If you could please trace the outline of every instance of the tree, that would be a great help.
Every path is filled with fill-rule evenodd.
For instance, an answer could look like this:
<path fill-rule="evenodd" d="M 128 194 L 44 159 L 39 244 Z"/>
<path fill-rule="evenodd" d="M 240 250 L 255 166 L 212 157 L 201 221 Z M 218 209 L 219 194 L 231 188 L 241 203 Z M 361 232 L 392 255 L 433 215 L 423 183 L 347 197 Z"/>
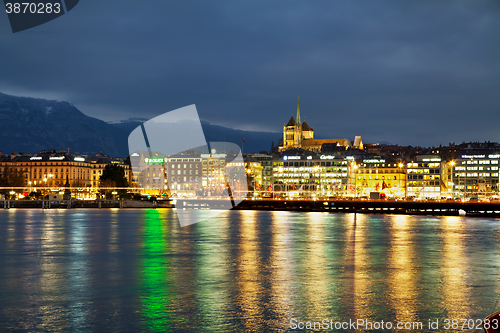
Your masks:
<path fill-rule="evenodd" d="M 127 178 L 125 177 L 125 173 L 124 169 L 120 166 L 111 164 L 107 164 L 100 178 L 100 187 L 109 187 L 110 183 L 117 187 L 127 187 L 129 186 Z"/>
<path fill-rule="evenodd" d="M 25 173 L 22 169 L 18 170 L 17 168 L 13 168 L 9 166 L 4 168 L 3 173 L 0 173 L 0 187 L 21 187 L 25 186 L 25 180 L 26 178 Z M 5 194 L 8 198 L 9 189 L 1 189 L 0 193 Z M 15 190 L 18 191 L 20 190 Z"/>
<path fill-rule="evenodd" d="M 18 171 L 18 169 L 17 168 L 13 168 L 8 166 L 4 168 L 3 173 L 1 173 L 0 178 L 0 186 L 5 187 L 20 187 L 25 186 L 25 171 Z"/>

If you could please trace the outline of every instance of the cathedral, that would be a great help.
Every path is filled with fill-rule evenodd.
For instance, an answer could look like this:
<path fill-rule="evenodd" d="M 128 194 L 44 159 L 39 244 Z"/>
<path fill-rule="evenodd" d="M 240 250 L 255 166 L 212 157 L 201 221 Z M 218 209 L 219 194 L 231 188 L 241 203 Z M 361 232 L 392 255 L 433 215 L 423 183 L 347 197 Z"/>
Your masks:
<path fill-rule="evenodd" d="M 333 144 L 338 146 L 342 146 L 346 148 L 353 147 L 363 149 L 363 146 L 361 136 L 356 136 L 354 146 L 349 139 L 314 139 L 314 130 L 305 121 L 301 123 L 300 110 L 300 104 L 298 100 L 296 119 L 292 115 L 288 123 L 283 125 L 283 136 L 282 143 L 279 148 L 279 151 L 284 151 L 296 148 L 299 148 L 317 152 L 321 151 L 323 144 Z"/>
<path fill-rule="evenodd" d="M 298 101 L 296 120 L 292 115 L 287 124 L 283 124 L 283 142 L 280 150 L 286 150 L 294 148 L 300 148 L 303 140 L 313 139 L 314 135 L 314 130 L 304 121 L 302 124 L 300 116 L 300 105 Z"/>

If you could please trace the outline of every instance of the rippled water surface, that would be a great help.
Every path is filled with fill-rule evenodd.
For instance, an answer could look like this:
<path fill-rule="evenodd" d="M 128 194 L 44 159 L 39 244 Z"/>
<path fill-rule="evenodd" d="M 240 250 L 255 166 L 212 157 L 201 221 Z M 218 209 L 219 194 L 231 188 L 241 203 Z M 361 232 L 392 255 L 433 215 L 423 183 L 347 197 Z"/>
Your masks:
<path fill-rule="evenodd" d="M 425 331 L 429 319 L 441 321 L 439 331 L 444 331 L 442 319 L 479 319 L 496 310 L 500 286 L 500 265 L 499 219 L 390 215 L 361 215 L 318 213 L 232 211 L 210 220 L 181 228 L 172 210 L 76 210 L 0 210 L 0 332 L 137 332 L 190 331 L 205 332 L 284 331 L 290 328 L 292 318 L 302 322 L 323 320 L 342 321 L 365 319 L 373 321 L 422 321 Z"/>

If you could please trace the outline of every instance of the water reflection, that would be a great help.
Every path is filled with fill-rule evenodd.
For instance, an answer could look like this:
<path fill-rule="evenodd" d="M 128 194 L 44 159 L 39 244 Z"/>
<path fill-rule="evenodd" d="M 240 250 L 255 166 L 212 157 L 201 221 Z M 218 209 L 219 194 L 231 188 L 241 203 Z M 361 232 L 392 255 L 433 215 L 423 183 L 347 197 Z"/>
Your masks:
<path fill-rule="evenodd" d="M 353 272 L 354 319 L 362 318 L 361 319 L 367 318 L 371 320 L 375 320 L 374 315 L 375 307 L 373 301 L 378 298 L 374 285 L 375 280 L 372 275 L 372 267 L 374 256 L 371 252 L 372 248 L 370 247 L 369 232 L 371 220 L 368 215 L 356 214 L 356 220 L 351 222 L 353 230 L 348 230 L 348 235 L 352 235 L 352 242 Z"/>
<path fill-rule="evenodd" d="M 92 290 L 89 279 L 90 272 L 89 267 L 88 242 L 87 236 L 88 222 L 83 212 L 79 212 L 75 214 L 73 219 L 67 221 L 70 225 L 69 231 L 68 248 L 68 252 L 71 258 L 67 263 L 67 293 L 72 296 L 68 298 L 68 315 L 70 318 L 72 331 L 81 330 L 83 327 L 88 328 L 90 312 L 87 305 L 92 298 Z"/>
<path fill-rule="evenodd" d="M 64 212 L 58 211 L 50 211 L 45 214 L 44 222 L 42 227 L 40 257 L 39 292 L 35 294 L 36 302 L 40 304 L 38 308 L 40 321 L 39 328 L 54 326 L 59 330 L 71 330 L 71 325 L 68 319 L 67 303 L 72 295 L 66 290 L 67 282 L 70 277 L 67 270 L 69 268 L 65 265 L 64 254 L 67 253 L 68 241 L 64 226 L 67 221 L 64 217 Z"/>
<path fill-rule="evenodd" d="M 20 210 L 0 211 L 0 331 L 102 331 L 111 332 L 254 331 L 287 330 L 292 318 L 315 321 L 325 318 L 342 321 L 360 318 L 376 321 L 423 321 L 436 318 L 479 318 L 493 311 L 500 288 L 500 231 L 498 220 L 419 216 L 240 211 L 228 211 L 216 218 L 181 228 L 172 209 L 117 210 Z M 204 215 L 203 210 L 191 213 Z"/>
<path fill-rule="evenodd" d="M 237 289 L 239 301 L 240 313 L 240 317 L 242 321 L 242 329 L 246 331 L 253 329 L 256 330 L 262 325 L 262 303 L 260 299 L 262 296 L 262 288 L 261 277 L 262 279 L 261 249 L 257 229 L 256 212 L 250 212 L 250 214 L 246 214 L 242 216 L 240 224 L 239 241 L 240 245 L 238 250 L 237 267 Z"/>
<path fill-rule="evenodd" d="M 396 321 L 417 321 L 418 317 L 419 306 L 422 298 L 417 289 L 418 285 L 418 278 L 421 273 L 418 270 L 419 265 L 417 256 L 419 252 L 415 249 L 418 245 L 415 239 L 415 235 L 412 231 L 411 221 L 407 216 L 401 215 L 397 215 L 392 217 L 390 225 L 391 230 L 389 258 L 388 259 L 389 272 L 391 272 L 388 278 L 389 301 Z"/>
<path fill-rule="evenodd" d="M 141 251 L 142 257 L 140 279 L 140 294 L 139 298 L 141 305 L 141 319 L 143 330 L 153 332 L 163 332 L 171 329 L 171 310 L 172 296 L 170 278 L 170 271 L 166 254 L 168 254 L 170 249 L 169 239 L 166 222 L 162 219 L 159 212 L 153 209 L 149 209 L 144 211 L 142 218 L 142 223 L 143 233 L 141 243 Z"/>
<path fill-rule="evenodd" d="M 468 257 L 465 252 L 465 220 L 459 217 L 444 217 L 441 221 L 441 227 L 443 231 L 441 234 L 443 243 L 441 261 L 440 265 L 443 278 L 441 290 L 443 308 L 447 309 L 447 318 L 470 318 L 470 310 L 467 305 L 469 301 L 471 276 L 469 277 L 470 267 Z"/>
<path fill-rule="evenodd" d="M 326 314 L 330 313 L 330 297 L 329 286 L 330 282 L 327 273 L 328 259 L 325 252 L 326 243 L 325 236 L 325 232 L 328 227 L 325 221 L 329 215 L 326 213 L 308 213 L 306 216 L 306 239 L 304 252 L 303 269 L 304 286 L 302 292 L 307 301 L 304 305 L 307 310 L 307 318 L 312 318 L 319 321 Z"/>
<path fill-rule="evenodd" d="M 267 325 L 274 328 L 282 328 L 286 322 L 289 322 L 292 317 L 293 311 L 294 296 L 296 296 L 295 288 L 292 277 L 296 272 L 296 260 L 293 255 L 293 250 L 297 246 L 292 237 L 291 224 L 290 220 L 286 218 L 288 212 L 273 212 L 271 216 L 271 232 L 272 237 L 271 242 L 269 265 L 270 273 L 270 300 L 268 306 L 272 314 L 272 318 Z M 258 217 L 254 216 L 254 225 L 257 223 Z"/>

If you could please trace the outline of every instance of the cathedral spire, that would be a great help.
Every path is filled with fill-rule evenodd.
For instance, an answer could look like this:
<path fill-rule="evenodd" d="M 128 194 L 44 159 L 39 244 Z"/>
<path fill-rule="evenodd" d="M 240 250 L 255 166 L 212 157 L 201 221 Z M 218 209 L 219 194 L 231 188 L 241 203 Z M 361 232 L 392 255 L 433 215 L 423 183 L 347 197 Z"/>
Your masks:
<path fill-rule="evenodd" d="M 301 122 L 300 117 L 300 107 L 299 103 L 300 97 L 298 96 L 297 114 L 296 118 L 296 122 L 300 127 Z"/>

